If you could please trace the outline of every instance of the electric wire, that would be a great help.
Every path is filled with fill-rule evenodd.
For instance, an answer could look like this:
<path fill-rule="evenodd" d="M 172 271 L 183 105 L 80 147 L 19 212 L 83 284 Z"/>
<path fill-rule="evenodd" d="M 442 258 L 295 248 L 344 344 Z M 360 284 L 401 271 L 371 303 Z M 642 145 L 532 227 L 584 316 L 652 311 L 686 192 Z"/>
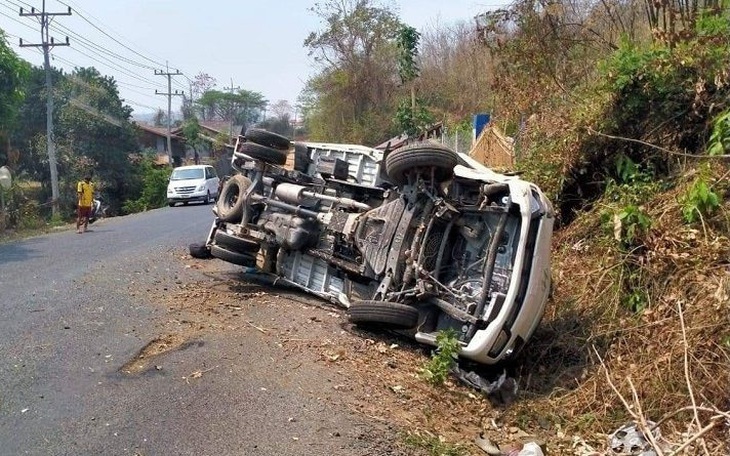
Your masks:
<path fill-rule="evenodd" d="M 156 68 L 102 47 L 66 26 L 59 24 L 53 24 L 49 22 L 49 28 L 56 32 L 68 34 L 73 38 L 76 46 L 71 46 L 72 50 L 99 64 L 130 78 L 149 84 L 154 84 L 151 79 L 140 75 L 133 70 L 122 66 L 108 57 L 109 56 L 131 65 L 148 70 L 155 70 Z M 167 64 L 163 65 L 158 61 L 150 58 L 133 49 L 108 33 L 85 16 L 91 17 L 103 25 L 103 23 L 93 16 L 80 8 L 73 2 L 69 1 L 70 5 L 64 1 L 58 0 L 62 4 L 72 9 L 75 14 L 105 36 L 132 53 L 154 64 L 168 68 Z M 134 90 L 130 87 L 140 88 L 144 90 L 154 90 L 150 88 L 132 84 L 121 81 L 116 81 L 119 85 L 124 86 L 126 90 L 142 95 L 148 95 Z M 21 4 L 30 9 L 35 7 L 22 0 L 7 0 L 18 8 L 22 8 Z M 0 11 L 2 15 L 32 30 L 37 31 L 34 27 Z M 51 53 L 52 58 L 78 68 L 78 64 Z M 185 93 L 188 88 L 183 83 L 173 78 L 170 82 Z M 160 109 L 130 100 L 130 104 L 155 110 Z M 193 81 L 183 72 L 179 72 L 189 82 Z M 90 55 L 78 49 L 79 47 L 96 56 Z M 13 10 L 11 6 L 4 4 L 8 9 Z M 120 34 L 117 34 L 123 39 L 129 41 Z M 41 54 L 41 50 L 35 49 Z"/>
<path fill-rule="evenodd" d="M 124 98 L 123 101 L 132 105 L 146 108 L 154 110 L 162 109 L 159 107 L 155 107 L 128 99 L 129 98 Z M 81 68 L 78 64 L 67 59 L 57 56 L 53 56 L 53 58 L 58 60 L 69 65 L 71 65 L 77 68 Z M 144 96 L 150 95 L 145 93 L 135 91 L 135 92 Z M 39 49 L 35 49 L 40 53 L 43 54 Z M 114 81 L 119 85 L 119 81 Z"/>
<path fill-rule="evenodd" d="M 148 70 L 154 70 L 154 67 L 135 61 L 103 47 L 82 36 L 70 29 L 60 24 L 57 24 L 51 27 L 52 29 L 69 35 L 78 41 L 79 44 L 90 49 L 94 49 L 95 51 L 103 53 L 129 64 Z"/>
<path fill-rule="evenodd" d="M 131 106 L 135 106 L 157 111 L 161 109 L 159 106 L 155 107 L 142 103 L 126 98 L 121 98 L 120 96 L 120 100 L 123 104 L 127 104 Z M 79 65 L 62 57 L 54 56 L 54 59 L 57 59 L 63 62 L 76 68 L 80 67 Z M 37 48 L 34 48 L 35 51 L 42 55 L 44 52 Z M 91 114 L 100 115 L 97 113 L 91 112 Z M 143 93 L 137 92 L 143 95 L 148 95 Z M 88 86 L 88 83 L 83 85 Z M 76 83 L 81 82 L 77 80 Z M 120 82 L 116 81 L 118 83 Z"/>
<path fill-rule="evenodd" d="M 77 42 L 74 43 L 101 57 L 102 53 L 131 65 L 137 66 L 146 70 L 154 70 L 154 67 L 138 62 L 103 47 L 77 33 L 73 30 L 61 24 L 53 24 L 49 26 L 51 30 L 69 35 Z M 19 7 L 21 6 L 13 1 L 15 0 L 7 0 Z"/>
<path fill-rule="evenodd" d="M 160 63 L 138 52 L 115 38 L 91 21 L 92 20 L 87 19 L 85 15 L 80 12 L 84 10 L 82 10 L 76 5 L 74 4 L 73 8 L 78 16 L 79 17 L 104 35 L 111 39 L 115 42 L 136 55 L 156 65 L 160 66 Z M 61 0 L 57 0 L 62 4 L 68 7 L 72 7 L 72 6 Z M 102 23 L 97 18 L 96 20 Z"/>
<path fill-rule="evenodd" d="M 64 0 L 58 0 L 61 4 L 74 9 L 77 15 L 83 20 L 103 34 L 124 48 L 138 56 L 158 66 L 167 68 L 168 64 L 167 61 L 164 65 L 158 61 L 150 58 L 130 47 L 111 35 L 87 18 L 86 15 L 94 19 L 103 26 L 109 30 L 113 30 L 111 28 L 105 25 L 102 21 L 83 10 L 74 2 L 70 0 L 62 1 Z M 127 39 L 117 32 L 114 32 L 121 38 L 131 43 L 131 40 Z M 172 68 L 177 68 L 174 64 Z"/>
<path fill-rule="evenodd" d="M 22 25 L 36 32 L 38 31 L 37 29 L 27 23 L 20 20 L 1 11 L 0 10 L 0 15 L 4 16 L 12 20 L 17 23 Z M 8 6 L 6 5 L 1 5 L 4 6 Z"/>

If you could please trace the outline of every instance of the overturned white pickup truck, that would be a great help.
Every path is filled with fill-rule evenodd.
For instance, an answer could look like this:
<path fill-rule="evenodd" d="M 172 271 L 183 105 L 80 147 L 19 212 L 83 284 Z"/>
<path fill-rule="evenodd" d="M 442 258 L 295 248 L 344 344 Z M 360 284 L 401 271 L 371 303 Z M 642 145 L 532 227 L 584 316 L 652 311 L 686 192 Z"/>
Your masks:
<path fill-rule="evenodd" d="M 461 341 L 460 356 L 490 365 L 515 354 L 525 344 L 542 318 L 550 287 L 550 247 L 554 218 L 551 205 L 538 187 L 515 176 L 499 175 L 468 157 L 433 142 L 420 143 L 385 152 L 358 145 L 308 143 L 292 143 L 286 138 L 261 129 L 249 129 L 237 142 L 231 165 L 238 172 L 225 182 L 214 211 L 216 215 L 205 247 L 213 256 L 235 264 L 257 267 L 282 281 L 346 307 L 349 320 L 355 323 L 405 330 L 421 342 L 435 345 L 438 331 L 453 328 Z M 293 170 L 283 167 L 292 148 L 294 152 Z"/>

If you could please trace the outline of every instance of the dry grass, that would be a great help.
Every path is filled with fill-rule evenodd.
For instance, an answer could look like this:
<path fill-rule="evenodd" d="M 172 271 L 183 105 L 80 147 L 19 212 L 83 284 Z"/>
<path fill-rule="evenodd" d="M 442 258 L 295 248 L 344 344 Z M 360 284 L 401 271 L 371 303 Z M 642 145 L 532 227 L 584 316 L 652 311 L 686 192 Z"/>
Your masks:
<path fill-rule="evenodd" d="M 598 209 L 586 213 L 556 235 L 554 257 L 555 290 L 552 304 L 543 324 L 527 353 L 523 367 L 523 387 L 531 398 L 510 412 L 515 417 L 548 418 L 570 433 L 591 437 L 600 446 L 605 445 L 604 435 L 633 420 L 647 428 L 646 420 L 660 422 L 662 434 L 669 444 L 663 453 L 660 444 L 658 454 L 730 454 L 730 276 L 729 203 L 697 225 L 689 226 L 682 221 L 680 201 L 689 184 L 680 180 L 673 189 L 659 195 L 645 206 L 653 222 L 641 245 L 631 250 L 621 249 L 608 233 L 603 234 Z M 639 291 L 646 298 L 645 309 L 634 312 L 623 304 L 622 296 Z M 719 165 L 716 170 L 719 175 L 725 170 Z"/>

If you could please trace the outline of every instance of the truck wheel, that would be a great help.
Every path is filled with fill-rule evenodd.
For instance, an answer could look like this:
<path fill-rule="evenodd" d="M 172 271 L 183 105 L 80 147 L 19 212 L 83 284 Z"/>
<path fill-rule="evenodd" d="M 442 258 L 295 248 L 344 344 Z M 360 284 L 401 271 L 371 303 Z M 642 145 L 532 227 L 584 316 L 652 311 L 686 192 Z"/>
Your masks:
<path fill-rule="evenodd" d="M 208 259 L 212 257 L 210 251 L 205 243 L 193 243 L 189 245 L 189 252 L 191 257 L 201 259 Z"/>
<path fill-rule="evenodd" d="M 256 267 L 256 258 L 252 255 L 234 252 L 212 244 L 210 251 L 212 256 L 230 263 L 242 266 L 252 267 Z"/>
<path fill-rule="evenodd" d="M 238 237 L 221 230 L 217 230 L 214 236 L 215 244 L 232 251 L 242 253 L 257 253 L 260 247 L 258 242 L 251 240 Z"/>
<path fill-rule="evenodd" d="M 288 153 L 283 150 L 276 149 L 248 141 L 243 143 L 239 147 L 239 152 L 244 154 L 254 159 L 262 161 L 268 164 L 281 165 L 285 164 L 287 159 Z"/>
<path fill-rule="evenodd" d="M 251 180 L 242 175 L 238 174 L 226 180 L 216 204 L 216 208 L 218 213 L 218 217 L 223 221 L 227 222 L 238 223 L 241 219 L 243 211 L 243 196 L 245 192 L 251 184 Z"/>
<path fill-rule="evenodd" d="M 275 149 L 286 151 L 291 147 L 291 143 L 288 138 L 266 130 L 258 128 L 249 128 L 245 133 L 245 140 Z"/>
<path fill-rule="evenodd" d="M 417 309 L 412 306 L 399 303 L 380 301 L 364 300 L 352 302 L 348 310 L 348 317 L 351 322 L 361 325 L 373 325 L 395 329 L 409 329 L 413 328 L 417 325 L 419 315 Z"/>
<path fill-rule="evenodd" d="M 436 183 L 441 183 L 450 179 L 453 175 L 453 169 L 457 162 L 457 154 L 447 147 L 437 144 L 425 142 L 427 143 L 416 143 L 395 150 L 388 154 L 385 161 L 386 172 L 389 178 L 398 185 L 408 182 L 408 175 L 412 172 L 422 168 L 426 173 L 430 173 L 430 169 L 433 168 Z"/>

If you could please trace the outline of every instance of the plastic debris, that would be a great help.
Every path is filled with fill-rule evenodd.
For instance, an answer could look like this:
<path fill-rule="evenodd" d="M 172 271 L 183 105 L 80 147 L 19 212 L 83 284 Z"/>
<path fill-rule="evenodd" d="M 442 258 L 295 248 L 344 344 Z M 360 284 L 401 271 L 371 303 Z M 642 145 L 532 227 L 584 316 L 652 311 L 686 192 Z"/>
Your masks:
<path fill-rule="evenodd" d="M 537 443 L 533 442 L 529 442 L 524 444 L 523 448 L 517 453 L 517 456 L 545 456 L 541 448 Z"/>
<path fill-rule="evenodd" d="M 505 370 L 495 381 L 490 382 L 473 371 L 468 371 L 461 370 L 457 365 L 451 370 L 461 382 L 486 394 L 493 404 L 506 406 L 511 404 L 516 399 L 518 388 L 517 382 L 513 377 L 508 377 Z"/>
<path fill-rule="evenodd" d="M 657 456 L 657 454 L 643 432 L 641 431 L 636 423 L 631 423 L 621 427 L 609 436 L 609 443 L 614 455 L 629 456 Z M 651 430 L 653 436 L 656 442 L 661 439 L 661 434 L 659 428 L 655 426 L 655 422 L 647 421 L 647 425 Z"/>

